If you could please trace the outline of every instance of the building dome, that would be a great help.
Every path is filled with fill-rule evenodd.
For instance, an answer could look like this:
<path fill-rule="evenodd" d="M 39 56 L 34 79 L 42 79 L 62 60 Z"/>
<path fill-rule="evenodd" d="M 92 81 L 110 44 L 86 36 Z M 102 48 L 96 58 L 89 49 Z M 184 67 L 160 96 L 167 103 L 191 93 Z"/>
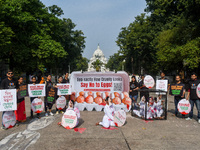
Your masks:
<path fill-rule="evenodd" d="M 104 57 L 103 51 L 100 49 L 99 44 L 98 46 L 94 53 L 93 54 L 93 58 L 101 59 L 99 58 Z"/>

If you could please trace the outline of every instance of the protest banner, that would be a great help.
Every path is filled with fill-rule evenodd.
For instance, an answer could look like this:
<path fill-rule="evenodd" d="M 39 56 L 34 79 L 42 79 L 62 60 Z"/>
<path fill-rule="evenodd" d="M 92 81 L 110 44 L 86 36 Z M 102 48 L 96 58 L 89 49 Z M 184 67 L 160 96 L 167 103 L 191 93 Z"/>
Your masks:
<path fill-rule="evenodd" d="M 114 117 L 114 121 L 115 125 L 119 127 L 123 126 L 126 120 L 126 114 L 124 110 L 118 110 L 117 112 L 116 110 Z"/>
<path fill-rule="evenodd" d="M 26 97 L 28 94 L 27 85 L 20 85 L 17 93 L 17 98 L 20 99 Z"/>
<path fill-rule="evenodd" d="M 17 110 L 17 100 L 16 89 L 6 89 L 4 90 L 0 90 L 0 111 L 8 111 Z"/>
<path fill-rule="evenodd" d="M 65 108 L 66 104 L 66 98 L 63 96 L 59 97 L 56 101 L 56 108 L 59 110 L 63 110 Z"/>
<path fill-rule="evenodd" d="M 77 125 L 77 120 L 78 122 L 77 116 L 75 112 L 76 111 L 71 110 L 67 110 L 63 115 L 62 119 L 61 124 L 64 128 L 68 128 L 72 129 L 73 128 Z"/>
<path fill-rule="evenodd" d="M 156 83 L 156 90 L 161 90 L 167 92 L 168 86 L 168 80 L 157 80 Z M 163 92 L 160 93 L 156 93 L 156 94 L 165 95 L 167 94 Z"/>
<path fill-rule="evenodd" d="M 37 98 L 36 98 L 32 101 L 31 106 L 31 108 L 34 113 L 41 113 L 43 111 L 44 107 L 44 103 L 41 99 Z"/>
<path fill-rule="evenodd" d="M 121 93 L 125 91 L 128 92 L 129 92 L 129 77 L 127 73 L 123 71 L 121 71 L 116 73 L 112 72 L 104 72 L 106 73 L 100 72 L 83 72 L 85 73 L 79 72 L 72 72 L 70 82 L 72 86 L 72 91 L 78 93 L 82 91 L 87 92 L 108 92 L 112 93 L 117 92 Z"/>
<path fill-rule="evenodd" d="M 47 90 L 47 95 L 46 96 L 48 104 L 49 103 L 53 103 L 54 105 L 56 98 L 57 100 L 57 88 L 52 87 L 48 87 Z"/>
<path fill-rule="evenodd" d="M 148 88 L 153 88 L 155 84 L 155 82 L 152 76 L 148 75 L 146 77 L 145 75 L 144 81 L 144 85 Z"/>
<path fill-rule="evenodd" d="M 28 84 L 28 91 L 29 97 L 39 97 L 46 96 L 45 91 L 45 84 L 34 84 L 36 85 L 32 84 Z"/>
<path fill-rule="evenodd" d="M 183 92 L 183 85 L 180 85 L 172 84 L 171 83 L 170 88 L 169 94 L 173 96 L 182 96 Z"/>
<path fill-rule="evenodd" d="M 180 113 L 184 115 L 189 114 L 189 113 L 191 110 L 191 106 L 188 100 L 184 99 L 183 99 L 179 101 L 178 106 L 178 110 Z"/>
<path fill-rule="evenodd" d="M 6 128 L 11 128 L 15 126 L 16 122 L 16 117 L 14 111 L 6 111 L 3 115 L 2 120 L 3 124 L 5 127 Z"/>
<path fill-rule="evenodd" d="M 58 92 L 57 90 L 57 95 L 71 95 L 71 85 L 69 84 L 57 84 Z"/>

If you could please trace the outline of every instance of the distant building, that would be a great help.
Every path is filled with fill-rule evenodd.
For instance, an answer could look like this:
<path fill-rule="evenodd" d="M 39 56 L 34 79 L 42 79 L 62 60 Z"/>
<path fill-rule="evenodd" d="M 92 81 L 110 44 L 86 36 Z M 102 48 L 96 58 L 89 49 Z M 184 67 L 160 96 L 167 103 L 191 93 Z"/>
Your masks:
<path fill-rule="evenodd" d="M 90 60 L 88 64 L 88 72 L 95 71 L 96 71 L 96 68 L 93 67 L 92 63 L 96 61 L 98 58 L 103 64 L 100 69 L 99 71 L 103 72 L 108 71 L 110 70 L 108 69 L 106 69 L 105 65 L 107 64 L 107 60 L 99 46 L 98 44 L 98 46 L 94 53 L 93 52 L 93 56 Z"/>

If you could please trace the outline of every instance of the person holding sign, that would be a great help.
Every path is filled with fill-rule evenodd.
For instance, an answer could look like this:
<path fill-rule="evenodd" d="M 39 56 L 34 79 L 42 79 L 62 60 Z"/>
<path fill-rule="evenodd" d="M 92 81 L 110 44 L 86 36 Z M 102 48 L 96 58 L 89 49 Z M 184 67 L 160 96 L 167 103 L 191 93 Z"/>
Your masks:
<path fill-rule="evenodd" d="M 132 81 L 130 82 L 130 86 L 129 97 L 130 97 L 132 101 L 132 106 L 134 103 L 134 107 L 136 102 L 137 104 L 138 92 L 137 90 L 139 89 L 138 85 L 139 87 L 137 80 L 136 82 L 136 77 L 134 76 L 132 76 Z"/>
<path fill-rule="evenodd" d="M 6 75 L 7 75 L 7 79 L 6 77 L 1 83 L 1 89 L 16 89 L 16 82 L 13 78 L 13 74 L 14 76 L 13 71 L 9 70 L 8 71 Z M 6 129 L 4 125 L 3 124 L 3 119 L 2 121 L 2 125 L 1 129 Z M 6 111 L 3 111 L 2 116 L 2 120 L 3 118 L 3 116 Z M 16 125 L 18 125 L 17 123 Z"/>
<path fill-rule="evenodd" d="M 58 81 L 59 84 L 62 84 L 63 82 L 63 77 L 61 76 L 59 76 Z M 59 112 L 60 111 L 60 113 L 62 113 L 63 115 L 64 111 L 64 109 L 66 109 L 65 107 L 63 110 L 59 110 L 58 109 L 57 107 L 56 109 L 56 114 L 59 114 Z M 61 97 L 61 95 L 58 96 Z"/>
<path fill-rule="evenodd" d="M 189 82 L 189 88 L 188 93 L 186 99 L 187 100 L 189 100 L 191 105 L 191 110 L 189 114 L 189 117 L 185 119 L 188 120 L 192 120 L 193 116 L 193 111 L 194 105 L 195 103 L 198 113 L 197 117 L 198 119 L 198 123 L 200 123 L 200 99 L 197 95 L 196 91 L 197 87 L 200 82 L 200 80 L 197 79 L 197 75 L 196 73 L 192 73 L 191 76 L 191 80 Z M 190 100 L 189 98 L 190 96 Z"/>
<path fill-rule="evenodd" d="M 47 80 L 45 82 L 46 90 L 45 105 L 45 116 L 47 117 L 48 116 L 47 109 L 48 107 L 49 109 L 49 113 L 52 117 L 53 115 L 53 113 L 51 111 L 52 105 L 53 107 L 53 102 L 48 101 L 48 96 L 49 92 L 48 94 L 49 90 L 51 90 L 53 87 L 53 83 L 51 81 L 51 77 L 50 73 L 47 77 Z"/>
<path fill-rule="evenodd" d="M 23 77 L 19 77 L 18 79 L 17 90 L 18 94 L 19 92 L 17 99 L 17 110 L 15 111 L 16 119 L 19 122 L 25 122 L 26 120 L 26 116 L 25 103 L 25 99 L 24 99 L 27 94 L 27 88 L 25 84 L 23 84 Z M 21 91 L 21 95 L 20 93 Z"/>
<path fill-rule="evenodd" d="M 108 96 L 105 100 L 106 102 L 106 106 L 104 108 L 104 112 L 105 114 L 103 118 L 103 121 L 101 122 L 96 123 L 96 125 L 100 125 L 106 128 L 109 128 L 111 126 L 115 126 L 114 119 L 114 111 L 115 111 L 112 103 L 110 98 Z"/>
<path fill-rule="evenodd" d="M 29 83 L 32 84 L 34 85 L 37 84 L 37 81 L 35 76 L 32 76 L 32 82 Z M 37 97 L 30 97 L 30 98 L 31 104 L 35 98 L 39 98 Z M 31 108 L 31 114 L 30 119 L 34 118 L 33 117 L 33 110 Z M 41 117 L 40 118 L 40 113 L 37 113 L 37 118 L 40 119 Z"/>
<path fill-rule="evenodd" d="M 148 89 L 144 84 L 144 80 L 145 76 L 143 75 L 141 75 L 141 79 L 142 79 L 139 84 L 139 88 L 142 90 L 147 90 Z M 142 99 L 143 95 L 148 103 L 149 97 L 149 92 L 147 91 L 140 91 L 140 99 L 141 97 Z"/>
<path fill-rule="evenodd" d="M 170 95 L 174 96 L 175 112 L 175 116 L 179 115 L 178 114 L 178 111 L 177 106 L 179 101 L 185 97 L 185 86 L 181 81 L 181 77 L 180 75 L 176 75 L 176 84 L 171 84 L 170 87 Z"/>

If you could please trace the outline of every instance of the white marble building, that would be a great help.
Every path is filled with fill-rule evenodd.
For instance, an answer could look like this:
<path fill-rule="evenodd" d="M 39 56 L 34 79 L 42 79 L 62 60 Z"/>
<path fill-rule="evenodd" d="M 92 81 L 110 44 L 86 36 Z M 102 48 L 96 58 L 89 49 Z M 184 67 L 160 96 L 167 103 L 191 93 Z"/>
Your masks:
<path fill-rule="evenodd" d="M 90 60 L 88 64 L 88 72 L 95 71 L 97 70 L 94 68 L 93 69 L 92 63 L 96 61 L 98 58 L 103 64 L 100 69 L 101 72 L 109 71 L 109 69 L 106 69 L 105 64 L 107 64 L 107 60 L 99 46 L 99 44 L 97 48 L 93 54 L 93 56 Z"/>

